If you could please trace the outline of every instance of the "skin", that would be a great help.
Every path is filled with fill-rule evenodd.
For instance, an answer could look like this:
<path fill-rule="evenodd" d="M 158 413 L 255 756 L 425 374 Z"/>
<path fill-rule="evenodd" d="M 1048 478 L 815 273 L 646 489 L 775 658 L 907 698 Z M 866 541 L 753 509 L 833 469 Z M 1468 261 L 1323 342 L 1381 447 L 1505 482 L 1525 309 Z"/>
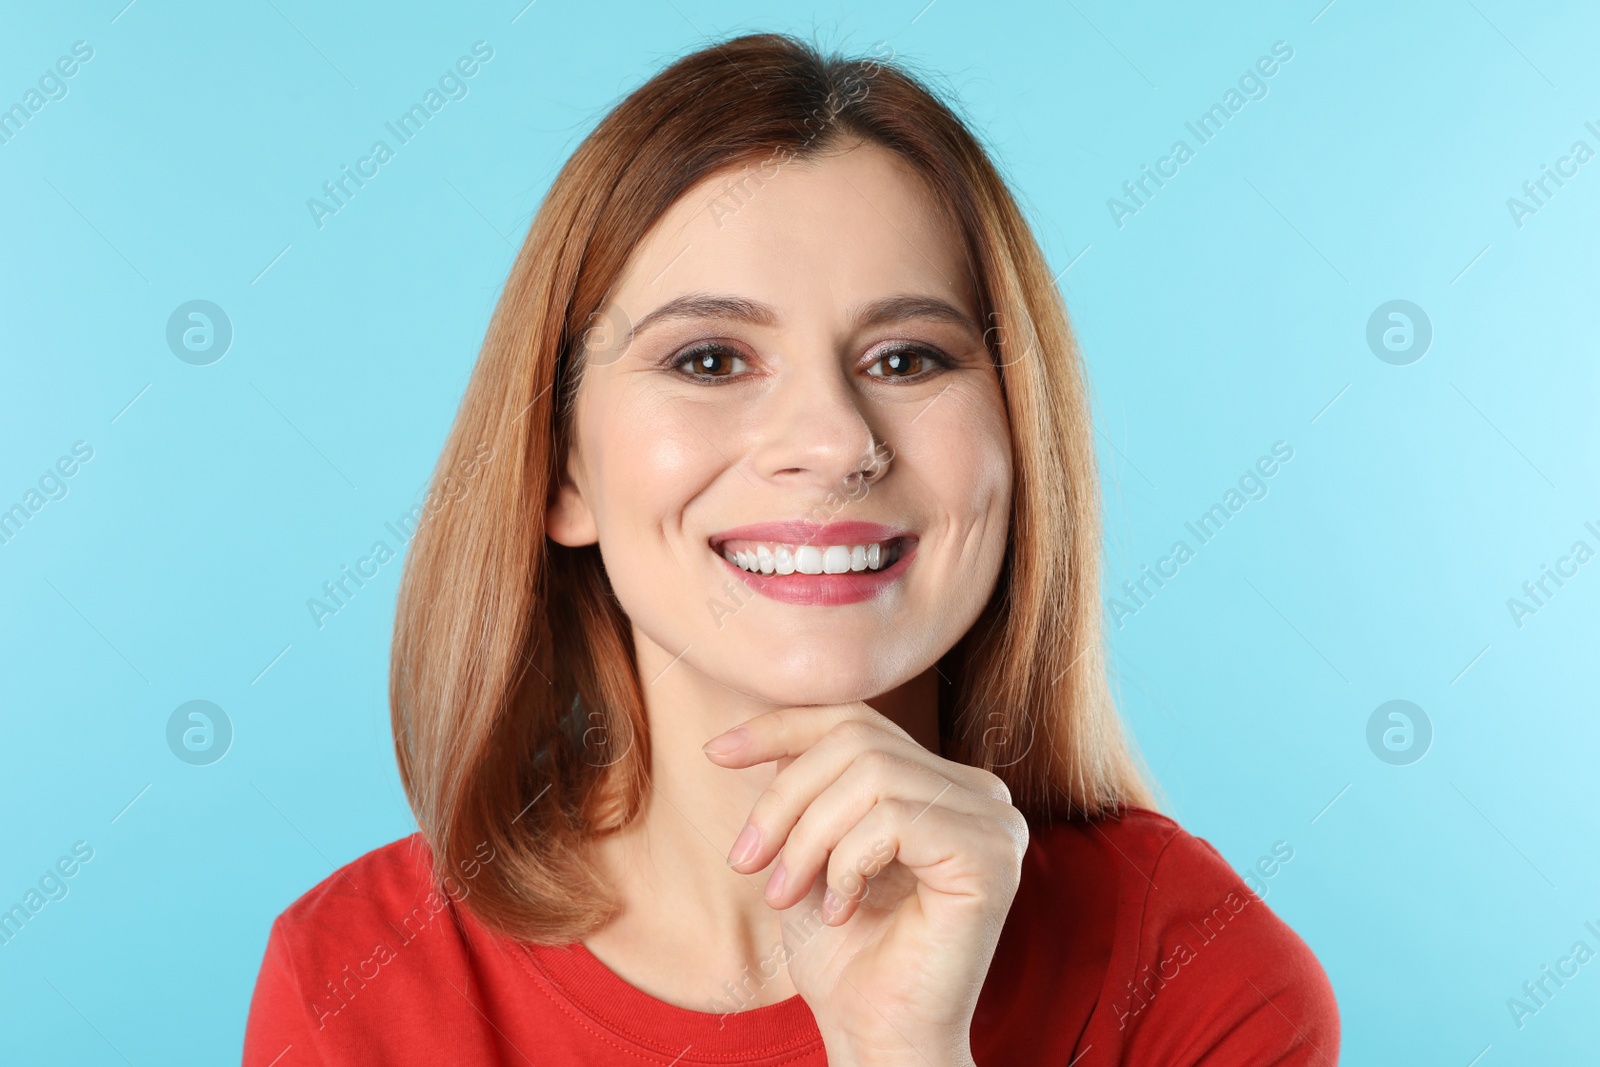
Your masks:
<path fill-rule="evenodd" d="M 645 813 L 624 832 L 599 843 L 624 906 L 620 917 L 584 942 L 618 976 L 658 999 L 698 1011 L 736 1011 L 802 995 L 818 1021 L 831 1064 L 970 1064 L 970 1019 L 1018 880 L 1028 830 L 998 777 L 939 756 L 934 664 L 969 629 L 993 591 L 1004 554 L 1012 485 L 1011 444 L 1000 382 L 985 345 L 960 232 L 915 171 L 885 148 L 853 142 L 816 159 L 767 167 L 733 200 L 720 174 L 687 191 L 637 248 L 613 293 L 604 334 L 593 336 L 572 422 L 569 461 L 548 509 L 547 534 L 567 546 L 596 543 L 633 632 L 652 746 L 653 787 Z M 875 597 L 853 604 L 791 604 L 753 593 L 711 545 L 720 530 L 796 517 L 877 522 L 914 533 L 916 552 L 900 577 Z M 771 314 L 758 323 L 723 312 L 653 320 L 624 342 L 626 330 L 675 297 L 710 293 L 764 304 Z M 905 295 L 945 302 L 957 316 L 907 315 L 862 326 L 860 308 Z M 704 364 L 674 366 L 671 359 L 708 340 L 727 347 Z"/>

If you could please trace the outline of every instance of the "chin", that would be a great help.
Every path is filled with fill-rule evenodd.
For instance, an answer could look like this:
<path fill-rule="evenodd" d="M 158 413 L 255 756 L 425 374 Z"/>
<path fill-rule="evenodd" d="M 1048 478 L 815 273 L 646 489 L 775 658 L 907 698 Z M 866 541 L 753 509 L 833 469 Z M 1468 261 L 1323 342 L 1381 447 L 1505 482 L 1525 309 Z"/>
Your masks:
<path fill-rule="evenodd" d="M 725 664 L 728 673 L 722 675 L 723 684 L 764 702 L 781 706 L 847 703 L 870 698 L 894 688 L 915 675 L 917 670 L 885 672 L 885 664 L 862 655 L 858 649 L 846 651 L 832 647 L 832 641 L 807 649 L 790 649 L 787 654 L 770 658 L 752 657 L 737 664 Z M 715 665 L 705 663 L 704 670 L 719 673 Z"/>
<path fill-rule="evenodd" d="M 761 701 L 781 705 L 816 704 L 847 704 L 883 694 L 917 676 L 923 669 L 914 664 L 904 665 L 904 669 L 895 669 L 881 660 L 873 661 L 861 656 L 829 656 L 825 654 L 796 662 L 766 665 L 765 669 L 755 670 L 748 664 L 739 664 L 742 685 L 733 686 Z"/>

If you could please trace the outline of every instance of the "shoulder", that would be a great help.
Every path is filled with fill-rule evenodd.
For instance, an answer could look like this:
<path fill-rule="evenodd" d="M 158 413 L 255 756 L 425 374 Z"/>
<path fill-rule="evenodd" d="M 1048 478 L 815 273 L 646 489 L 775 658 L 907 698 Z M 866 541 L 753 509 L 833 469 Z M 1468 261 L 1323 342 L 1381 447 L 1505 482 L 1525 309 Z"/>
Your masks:
<path fill-rule="evenodd" d="M 288 905 L 275 919 L 272 935 L 306 946 L 358 937 L 362 928 L 372 923 L 395 919 L 409 911 L 412 904 L 424 904 L 434 891 L 432 855 L 421 835 L 415 833 L 372 850 L 338 868 Z"/>
<path fill-rule="evenodd" d="M 1152 909 L 1175 908 L 1227 883 L 1232 871 L 1208 843 L 1188 833 L 1173 819 L 1146 808 L 1126 807 L 1113 814 L 1092 818 L 1076 817 L 1048 822 L 1030 821 L 1030 840 L 1024 860 L 1019 902 L 1034 907 L 1042 896 L 1057 902 L 1068 896 L 1077 910 L 1091 912 L 1095 926 L 1116 926 L 1119 940 L 1137 936 L 1144 916 Z M 1162 889 L 1155 876 L 1159 870 L 1182 869 Z"/>
<path fill-rule="evenodd" d="M 333 872 L 286 907 L 273 921 L 252 998 L 246 1030 L 244 1063 L 249 1067 L 290 1067 L 279 1059 L 289 1046 L 297 1048 L 295 1063 L 370 1062 L 448 1062 L 453 1054 L 450 1044 L 470 1032 L 474 1021 L 450 1017 L 451 1007 L 459 1016 L 469 1002 L 438 1001 L 442 981 L 461 991 L 490 963 L 476 949 L 494 942 L 459 904 L 472 892 L 472 880 L 495 856 L 487 844 L 457 872 L 436 871 L 431 850 L 418 833 L 374 849 Z M 427 1027 L 409 1022 L 426 1008 L 430 1013 Z"/>
<path fill-rule="evenodd" d="M 1044 854 L 1080 853 L 1086 848 L 1103 854 L 1107 863 L 1119 861 L 1147 871 L 1174 842 L 1200 842 L 1169 817 L 1146 808 L 1126 807 L 1115 813 L 1089 819 L 1079 817 L 1031 826 L 1032 840 Z"/>
<path fill-rule="evenodd" d="M 247 1040 L 253 1058 L 278 1039 L 316 1030 L 323 1039 L 331 1019 L 356 1017 L 373 1026 L 382 1023 L 382 1004 L 407 1002 L 425 994 L 431 976 L 465 970 L 469 955 L 462 909 L 454 907 L 469 888 L 461 879 L 436 879 L 431 852 L 419 833 L 376 848 L 333 872 L 285 908 L 272 923 L 252 1002 Z M 339 1023 L 342 1036 L 353 1039 L 363 1030 L 363 1022 Z M 402 957 L 411 962 L 398 966 L 393 962 Z"/>
<path fill-rule="evenodd" d="M 374 849 L 340 867 L 295 899 L 272 921 L 263 970 L 273 968 L 314 989 L 330 978 L 336 978 L 346 965 L 370 957 L 379 941 L 391 940 L 407 919 L 437 926 L 449 903 L 436 889 L 431 852 L 420 834 L 413 834 Z"/>
<path fill-rule="evenodd" d="M 1294 857 L 1293 846 L 1279 840 L 1242 877 L 1207 840 L 1190 833 L 1169 817 L 1142 808 L 1128 808 L 1114 817 L 1067 821 L 1038 829 L 1030 846 L 1032 874 L 1046 883 L 1065 878 L 1098 880 L 1102 889 L 1086 897 L 1111 933 L 1102 938 L 1104 977 L 1090 1029 L 1101 1031 L 1105 1043 L 1123 1048 L 1129 1063 L 1247 1062 L 1334 1062 L 1340 1039 L 1335 995 L 1323 969 L 1306 943 L 1264 903 L 1270 883 Z"/>
<path fill-rule="evenodd" d="M 433 852 L 419 832 L 371 850 L 333 872 L 280 912 L 273 924 L 268 945 L 292 956 L 299 965 L 315 963 L 340 969 L 344 960 L 386 956 L 394 946 L 405 946 L 409 952 L 434 955 L 460 953 L 469 934 L 479 932 L 466 909 L 458 906 L 470 895 L 476 875 L 496 857 L 487 842 L 462 863 L 461 872 L 436 870 Z"/>

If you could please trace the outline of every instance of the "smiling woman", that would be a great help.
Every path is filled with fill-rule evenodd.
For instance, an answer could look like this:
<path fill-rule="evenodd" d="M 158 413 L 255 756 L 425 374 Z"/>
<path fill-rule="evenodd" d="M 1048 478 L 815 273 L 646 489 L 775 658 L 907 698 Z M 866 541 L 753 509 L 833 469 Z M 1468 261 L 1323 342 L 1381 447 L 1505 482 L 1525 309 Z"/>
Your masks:
<path fill-rule="evenodd" d="M 1336 1059 L 1339 1027 L 1331 990 L 1313 955 L 1207 844 L 1159 814 L 1122 733 L 1105 677 L 1099 601 L 1098 493 L 1085 385 L 1059 293 L 1025 219 L 975 137 L 916 78 L 889 64 L 826 57 L 786 36 L 731 39 L 678 61 L 621 102 L 578 148 L 547 194 L 510 276 L 435 476 L 442 479 L 481 441 L 493 441 L 497 460 L 457 504 L 422 523 L 405 566 L 392 655 L 391 700 L 397 759 L 421 832 L 361 857 L 290 906 L 275 922 L 251 1010 L 246 1063 L 1047 1064 L 1306 1064 Z M 434 916 L 391 962 L 374 952 L 425 899 Z"/>

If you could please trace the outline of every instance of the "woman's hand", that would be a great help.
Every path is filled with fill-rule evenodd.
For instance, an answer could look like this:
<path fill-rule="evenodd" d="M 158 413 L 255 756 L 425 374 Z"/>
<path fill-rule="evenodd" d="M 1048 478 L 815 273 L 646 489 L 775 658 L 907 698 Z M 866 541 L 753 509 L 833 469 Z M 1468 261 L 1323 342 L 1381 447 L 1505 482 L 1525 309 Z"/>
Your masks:
<path fill-rule="evenodd" d="M 778 760 L 778 776 L 758 800 L 730 855 L 730 865 L 742 873 L 757 872 L 776 860 L 765 891 L 768 905 L 786 912 L 783 925 L 789 975 L 816 1018 L 832 1065 L 972 1064 L 968 1034 L 975 1005 L 1018 883 L 1029 830 L 997 775 L 942 758 L 919 745 L 901 728 L 863 703 L 785 709 L 761 715 L 707 743 L 707 756 L 722 767 L 741 768 Z"/>

